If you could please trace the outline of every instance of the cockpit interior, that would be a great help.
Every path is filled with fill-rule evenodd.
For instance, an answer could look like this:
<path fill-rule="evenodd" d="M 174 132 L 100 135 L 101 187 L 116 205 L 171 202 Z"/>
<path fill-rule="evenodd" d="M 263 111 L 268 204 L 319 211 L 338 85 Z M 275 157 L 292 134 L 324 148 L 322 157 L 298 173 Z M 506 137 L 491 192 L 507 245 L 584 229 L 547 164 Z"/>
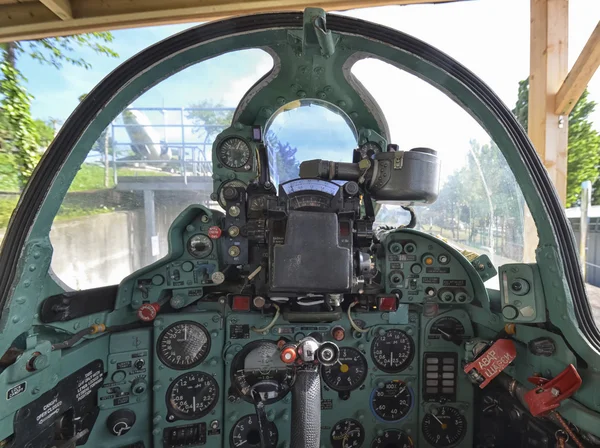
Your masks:
<path fill-rule="evenodd" d="M 158 43 L 123 63 L 85 97 L 55 138 L 32 177 L 8 226 L 0 254 L 0 448 L 181 448 L 315 448 L 600 447 L 600 337 L 587 300 L 572 233 L 550 181 L 527 136 L 508 109 L 480 79 L 449 56 L 406 34 L 357 19 L 308 8 L 305 12 L 276 13 L 233 18 L 192 28 Z M 57 228 L 62 211 L 73 204 L 69 190 L 102 134 L 118 115 L 127 126 L 136 114 L 123 112 L 141 95 L 187 68 L 233 52 L 259 50 L 274 60 L 271 69 L 246 88 L 226 124 L 216 131 L 202 163 L 177 159 L 182 170 L 195 174 L 206 165 L 210 175 L 185 177 L 180 193 L 167 192 L 165 150 L 151 161 L 157 179 L 138 196 L 144 200 L 185 203 L 174 217 L 155 220 L 168 231 L 157 232 L 146 220 L 147 238 L 136 236 L 139 222 L 130 219 L 127 235 L 87 233 L 81 241 Z M 413 146 L 391 136 L 393 109 L 361 83 L 351 67 L 369 59 L 406 73 L 448 98 L 495 142 L 479 149 L 464 170 L 448 177 L 444 146 L 430 148 L 428 132 L 442 139 L 445 131 L 426 115 L 412 114 L 412 119 L 429 128 Z M 91 282 L 100 269 L 87 262 L 95 256 L 95 239 L 108 238 L 107 259 L 117 260 L 122 238 L 144 254 L 131 269 L 110 265 L 111 284 Z M 309 133 L 302 120 L 317 119 L 332 137 L 339 127 L 345 131 L 326 148 L 289 150 L 285 136 L 294 115 L 300 120 L 296 134 Z M 478 213 L 479 203 L 488 211 L 478 214 L 477 227 L 465 227 L 461 215 Z M 118 195 L 130 195 L 137 177 L 119 180 Z M 206 180 L 210 194 L 195 201 L 193 189 Z M 78 254 L 66 261 L 59 240 L 66 240 Z M 198 75 L 198 89 L 210 89 L 210 80 Z M 455 244 L 465 234 L 482 244 Z M 393 96 L 394 83 L 380 87 Z"/>

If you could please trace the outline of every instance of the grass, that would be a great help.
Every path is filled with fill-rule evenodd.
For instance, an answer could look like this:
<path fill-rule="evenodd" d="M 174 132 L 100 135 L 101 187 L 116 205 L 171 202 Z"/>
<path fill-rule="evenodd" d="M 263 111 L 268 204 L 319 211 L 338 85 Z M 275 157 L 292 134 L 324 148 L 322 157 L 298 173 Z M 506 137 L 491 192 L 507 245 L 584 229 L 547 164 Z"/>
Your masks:
<path fill-rule="evenodd" d="M 104 167 L 99 165 L 83 164 L 69 188 L 69 192 L 93 191 L 105 189 L 105 174 Z M 19 181 L 17 172 L 14 170 L 11 158 L 13 156 L 0 152 L 0 191 L 9 192 L 19 192 Z M 112 212 L 115 209 L 98 204 L 92 204 L 88 207 L 79 207 L 62 204 L 56 219 L 60 221 Z M 18 201 L 18 195 L 13 196 L 0 197 L 0 229 L 6 228 L 13 211 Z M 164 176 L 169 174 L 159 171 L 154 171 L 131 168 L 118 168 L 118 176 Z M 114 173 L 111 166 L 109 176 L 109 188 L 114 188 Z"/>

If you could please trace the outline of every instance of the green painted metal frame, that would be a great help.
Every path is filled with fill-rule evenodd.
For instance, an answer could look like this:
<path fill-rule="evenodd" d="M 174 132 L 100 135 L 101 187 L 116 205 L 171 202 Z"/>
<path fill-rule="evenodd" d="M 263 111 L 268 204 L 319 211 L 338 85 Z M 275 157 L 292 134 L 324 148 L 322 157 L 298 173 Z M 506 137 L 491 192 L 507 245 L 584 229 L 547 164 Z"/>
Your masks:
<path fill-rule="evenodd" d="M 40 302 L 49 295 L 62 291 L 49 273 L 52 250 L 49 235 L 53 220 L 68 189 L 94 141 L 113 119 L 138 96 L 167 77 L 191 65 L 226 52 L 243 49 L 287 46 L 291 35 L 301 33 L 304 23 L 300 12 L 247 17 L 218 22 L 192 29 L 156 45 L 126 63 L 89 95 L 71 116 L 42 160 L 10 223 L 0 255 L 1 297 L 4 307 L 0 322 L 0 353 L 4 352 L 18 336 L 31 330 L 39 321 L 36 313 Z M 589 321 L 589 307 L 585 301 L 584 288 L 574 250 L 574 239 L 560 211 L 560 204 L 530 143 L 506 107 L 502 106 L 490 90 L 462 66 L 433 48 L 397 31 L 351 18 L 327 15 L 327 25 L 337 45 L 357 53 L 369 54 L 419 77 L 445 93 L 474 117 L 497 143 L 520 185 L 538 230 L 539 244 L 536 254 L 546 300 L 549 319 L 563 334 L 573 352 L 587 364 L 587 368 L 580 367 L 585 384 L 577 396 L 578 401 L 590 409 L 600 410 L 597 391 L 600 380 L 599 334 Z M 501 316 L 473 307 L 469 311 L 475 322 L 491 330 L 502 326 Z M 76 323 L 82 326 L 95 322 L 121 323 L 131 319 L 131 314 L 89 316 Z M 136 72 L 132 66 L 153 54 L 155 61 Z M 571 400 L 564 405 L 565 409 L 579 406 Z M 69 328 L 56 324 L 57 328 L 73 332 L 72 321 Z M 121 80 L 115 76 L 123 72 Z"/>

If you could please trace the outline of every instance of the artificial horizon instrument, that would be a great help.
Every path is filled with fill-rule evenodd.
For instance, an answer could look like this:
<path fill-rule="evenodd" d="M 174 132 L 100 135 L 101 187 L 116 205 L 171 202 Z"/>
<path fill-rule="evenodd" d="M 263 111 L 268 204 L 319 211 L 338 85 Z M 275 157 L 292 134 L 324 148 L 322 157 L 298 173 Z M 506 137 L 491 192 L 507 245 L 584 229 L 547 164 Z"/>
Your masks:
<path fill-rule="evenodd" d="M 372 23 L 308 8 L 304 13 L 277 13 L 234 18 L 193 28 L 154 45 L 122 64 L 86 96 L 61 130 L 40 163 L 13 216 L 0 251 L 0 448 L 98 447 L 121 448 L 229 447 L 234 448 L 332 448 L 573 447 L 600 445 L 600 339 L 586 296 L 571 230 L 544 169 L 522 128 L 489 88 L 456 61 L 417 39 Z M 272 69 L 245 93 L 230 122 L 212 142 L 211 203 L 189 205 L 170 224 L 167 255 L 128 274 L 118 285 L 70 290 L 52 275 L 53 246 L 50 231 L 57 210 L 94 140 L 126 106 L 156 83 L 189 66 L 239 49 L 262 48 L 276 60 Z M 478 250 L 461 248 L 419 227 L 420 212 L 435 204 L 442 188 L 440 148 L 419 147 L 402 149 L 392 141 L 385 114 L 368 90 L 351 74 L 351 65 L 365 58 L 378 59 L 420 77 L 456 101 L 492 136 L 523 194 L 528 213 L 523 225 L 538 235 L 531 261 L 498 260 Z M 296 177 L 282 180 L 268 130 L 279 113 L 315 104 L 341 117 L 356 138 L 355 147 L 332 148 L 342 157 L 302 159 Z M 405 214 L 406 221 L 378 226 L 377 214 L 389 205 Z"/>

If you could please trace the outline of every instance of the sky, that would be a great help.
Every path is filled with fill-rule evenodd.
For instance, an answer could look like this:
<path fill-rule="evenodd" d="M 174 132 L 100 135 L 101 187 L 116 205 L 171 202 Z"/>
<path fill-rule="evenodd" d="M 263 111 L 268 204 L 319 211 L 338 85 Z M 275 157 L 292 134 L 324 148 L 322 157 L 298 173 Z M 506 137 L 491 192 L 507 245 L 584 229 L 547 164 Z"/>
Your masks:
<path fill-rule="evenodd" d="M 343 12 L 348 15 L 381 24 L 410 34 L 440 49 L 456 59 L 484 80 L 511 109 L 517 98 L 518 82 L 529 74 L 529 0 L 476 0 L 449 4 L 377 7 Z M 404 149 L 420 146 L 429 146 L 439 150 L 442 156 L 445 173 L 453 172 L 465 159 L 471 138 L 486 143 L 490 138 L 471 117 L 443 94 L 422 81 L 380 61 L 366 60 L 356 64 L 352 71 L 377 100 L 385 114 L 391 130 L 392 141 Z M 94 67 L 90 70 L 66 65 L 60 70 L 41 68 L 37 62 L 24 58 L 19 61 L 19 67 L 28 79 L 28 88 L 34 96 L 32 111 L 35 118 L 65 120 L 77 104 L 79 95 L 87 92 L 120 63 L 150 45 L 196 24 L 186 24 L 115 31 L 112 47 L 121 57 L 113 60 L 84 49 L 80 54 Z M 148 91 L 132 105 L 139 107 L 165 107 L 182 108 L 208 100 L 234 107 L 249 87 L 273 65 L 270 57 L 259 49 L 226 55 L 191 67 L 175 75 Z M 600 2 L 596 0 L 570 0 L 569 64 L 572 65 L 600 17 Z M 302 147 L 302 138 L 312 131 L 312 136 L 323 135 L 325 121 L 319 121 L 296 131 L 300 152 L 309 157 L 311 150 L 320 157 L 333 143 L 325 136 L 306 150 Z M 163 134 L 161 138 L 173 143 L 182 139 L 180 129 L 161 129 L 154 132 Z M 592 99 L 600 104 L 600 72 L 589 85 Z M 150 118 L 172 124 L 180 122 L 179 110 Z M 596 128 L 600 130 L 600 105 L 593 116 Z M 182 137 L 188 141 L 197 139 L 189 127 Z M 116 131 L 117 140 L 124 141 L 122 129 Z M 294 139 L 293 130 L 289 130 L 289 138 Z"/>

